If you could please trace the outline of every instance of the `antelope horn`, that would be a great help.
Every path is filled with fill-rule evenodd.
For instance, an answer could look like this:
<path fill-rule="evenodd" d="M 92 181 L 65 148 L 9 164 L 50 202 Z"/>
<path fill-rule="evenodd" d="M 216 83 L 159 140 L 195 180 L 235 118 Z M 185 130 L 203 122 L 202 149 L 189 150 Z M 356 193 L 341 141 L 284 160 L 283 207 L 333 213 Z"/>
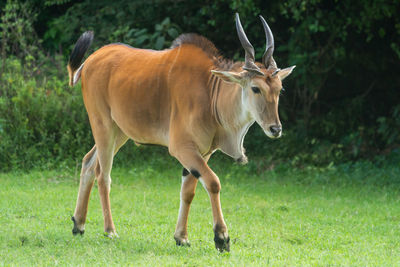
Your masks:
<path fill-rule="evenodd" d="M 264 18 L 260 15 L 261 22 L 262 22 L 266 37 L 266 49 L 262 58 L 262 61 L 264 65 L 267 69 L 271 67 L 275 69 L 277 68 L 276 62 L 275 61 L 272 56 L 274 51 L 274 38 L 271 30 Z"/>
<path fill-rule="evenodd" d="M 247 38 L 240 21 L 239 15 L 240 14 L 236 13 L 236 19 L 235 17 L 237 33 L 242 46 L 244 48 L 245 52 L 245 63 L 243 67 L 243 69 L 251 72 L 254 72 L 260 75 L 264 75 L 259 68 L 255 63 L 255 55 L 253 46 L 251 44 Z"/>

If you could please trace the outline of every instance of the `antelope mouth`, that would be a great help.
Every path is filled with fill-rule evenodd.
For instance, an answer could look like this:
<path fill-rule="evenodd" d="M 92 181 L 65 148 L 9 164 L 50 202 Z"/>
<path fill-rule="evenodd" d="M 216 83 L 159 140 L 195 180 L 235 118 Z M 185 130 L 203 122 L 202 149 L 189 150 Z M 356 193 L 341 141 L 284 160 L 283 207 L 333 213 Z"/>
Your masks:
<path fill-rule="evenodd" d="M 265 134 L 271 139 L 277 139 L 281 137 L 282 136 L 282 132 L 281 128 L 279 131 L 273 131 L 269 130 L 273 127 L 262 127 Z"/>
<path fill-rule="evenodd" d="M 282 133 L 281 132 L 277 134 L 272 134 L 272 133 L 268 131 L 264 131 L 267 136 L 271 139 L 279 139 L 282 135 Z"/>
<path fill-rule="evenodd" d="M 248 159 L 246 155 L 242 155 L 242 156 L 234 160 L 239 164 L 242 165 L 244 165 L 248 163 Z"/>

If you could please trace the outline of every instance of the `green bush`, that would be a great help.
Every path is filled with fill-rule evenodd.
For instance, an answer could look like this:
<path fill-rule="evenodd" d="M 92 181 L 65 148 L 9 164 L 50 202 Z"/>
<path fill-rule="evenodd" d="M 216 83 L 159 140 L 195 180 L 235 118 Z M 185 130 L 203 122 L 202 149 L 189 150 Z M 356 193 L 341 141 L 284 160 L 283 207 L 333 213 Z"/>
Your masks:
<path fill-rule="evenodd" d="M 399 147 L 400 108 L 398 103 L 400 78 L 398 74 L 399 64 L 400 17 L 396 15 L 400 2 L 373 0 L 368 2 L 291 0 L 282 2 L 254 0 L 249 1 L 227 0 L 205 1 L 170 1 L 158 0 L 144 1 L 116 0 L 110 5 L 109 1 L 33 0 L 24 1 L 8 0 L 0 3 L 0 54 L 0 169 L 29 168 L 43 164 L 53 164 L 68 161 L 78 162 L 93 144 L 89 126 L 79 87 L 71 88 L 67 87 L 66 59 L 79 35 L 86 30 L 95 30 L 95 40 L 91 49 L 113 42 L 124 42 L 136 47 L 158 49 L 166 48 L 177 35 L 184 32 L 197 32 L 212 40 L 225 56 L 241 61 L 244 54 L 235 32 L 233 17 L 235 12 L 239 12 L 248 36 L 254 46 L 258 60 L 264 52 L 265 37 L 257 15 L 262 14 L 267 20 L 275 35 L 276 50 L 275 57 L 280 67 L 297 64 L 295 71 L 283 84 L 286 89 L 280 99 L 280 113 L 285 135 L 279 140 L 269 140 L 256 125 L 251 128 L 245 142 L 250 157 L 260 157 L 265 168 L 284 161 L 292 166 L 302 167 L 306 164 L 328 166 L 336 162 L 368 158 L 372 159 L 374 154 L 389 154 Z M 124 164 L 142 150 L 127 147 L 117 157 L 116 164 Z M 165 153 L 164 149 L 156 149 L 154 153 Z"/>
<path fill-rule="evenodd" d="M 61 80 L 54 77 L 50 78 L 45 76 L 41 78 L 23 76 L 24 68 L 19 60 L 14 58 L 9 58 L 6 62 L 5 71 L 1 77 L 0 98 L 0 170 L 7 170 L 14 168 L 29 168 L 43 164 L 65 160 L 75 159 L 77 156 L 81 157 L 93 145 L 88 121 L 84 108 L 79 87 L 68 88 L 67 79 Z"/>
<path fill-rule="evenodd" d="M 385 144 L 390 145 L 400 144 L 400 135 L 398 131 L 399 128 L 400 130 L 400 105 L 396 105 L 398 106 L 393 107 L 391 114 L 387 117 L 380 117 L 377 119 L 378 125 L 378 132 L 382 137 L 385 143 Z"/>

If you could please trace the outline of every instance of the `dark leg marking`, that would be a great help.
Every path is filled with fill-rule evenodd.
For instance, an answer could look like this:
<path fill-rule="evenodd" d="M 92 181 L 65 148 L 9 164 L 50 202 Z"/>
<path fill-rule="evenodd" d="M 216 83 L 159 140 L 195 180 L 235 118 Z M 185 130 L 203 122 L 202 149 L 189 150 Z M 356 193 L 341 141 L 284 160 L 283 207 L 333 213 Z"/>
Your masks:
<path fill-rule="evenodd" d="M 184 177 L 185 177 L 189 175 L 189 171 L 185 168 L 183 168 L 182 175 Z"/>
<path fill-rule="evenodd" d="M 71 220 L 73 221 L 74 225 L 74 227 L 72 231 L 73 235 L 77 235 L 79 233 L 81 235 L 85 234 L 84 233 L 84 230 L 79 230 L 77 227 L 77 225 L 74 217 L 72 215 Z"/>
<path fill-rule="evenodd" d="M 197 170 L 193 169 L 190 170 L 190 171 L 193 176 L 198 179 L 201 175 L 200 174 Z"/>

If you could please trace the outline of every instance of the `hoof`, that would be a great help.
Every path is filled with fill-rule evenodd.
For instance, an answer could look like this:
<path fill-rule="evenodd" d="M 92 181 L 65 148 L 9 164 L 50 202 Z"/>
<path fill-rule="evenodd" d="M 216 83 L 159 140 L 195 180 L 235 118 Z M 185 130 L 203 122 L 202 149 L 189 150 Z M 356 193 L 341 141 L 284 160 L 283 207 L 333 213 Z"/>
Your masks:
<path fill-rule="evenodd" d="M 229 236 L 225 237 L 222 239 L 219 237 L 217 233 L 215 233 L 214 240 L 216 249 L 220 252 L 224 252 L 225 251 L 229 252 L 230 250 L 230 240 Z"/>
<path fill-rule="evenodd" d="M 119 238 L 119 236 L 115 231 L 112 231 L 108 232 L 104 232 L 104 236 L 108 238 L 113 239 Z"/>
<path fill-rule="evenodd" d="M 72 230 L 73 235 L 77 235 L 78 234 L 82 235 L 84 234 L 84 230 L 80 230 L 77 226 L 77 224 L 74 217 L 72 215 L 71 220 L 73 221 L 74 225 L 73 229 Z"/>
<path fill-rule="evenodd" d="M 177 247 L 178 246 L 189 247 L 191 246 L 189 241 L 186 239 L 180 239 L 175 237 L 174 239 L 175 239 Z"/>

